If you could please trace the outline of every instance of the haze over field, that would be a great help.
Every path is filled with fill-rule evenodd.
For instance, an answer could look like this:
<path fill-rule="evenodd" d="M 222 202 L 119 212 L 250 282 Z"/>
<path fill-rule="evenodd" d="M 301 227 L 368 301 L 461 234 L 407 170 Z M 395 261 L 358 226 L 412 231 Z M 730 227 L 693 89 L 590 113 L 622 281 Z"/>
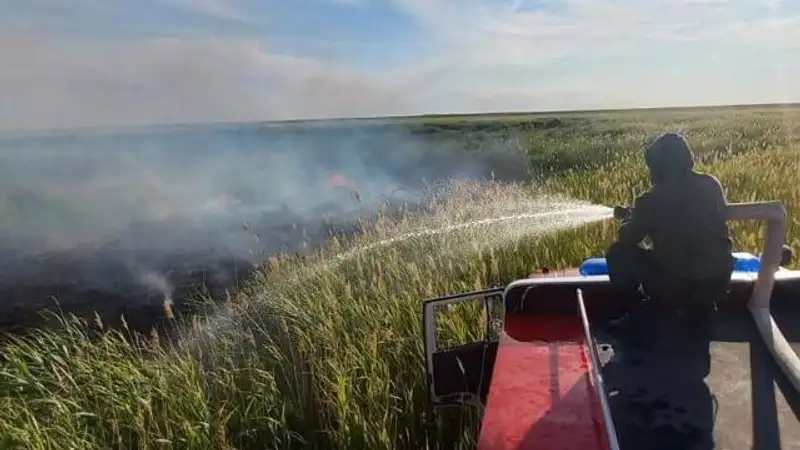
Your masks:
<path fill-rule="evenodd" d="M 55 297 L 65 309 L 87 304 L 118 318 L 117 308 L 151 305 L 153 296 L 181 304 L 196 286 L 203 285 L 218 299 L 244 281 L 259 264 L 281 253 L 311 253 L 335 235 L 353 236 L 366 221 L 398 217 L 410 211 L 427 210 L 432 192 L 439 192 L 445 179 L 486 179 L 494 174 L 506 181 L 528 178 L 526 150 L 516 141 L 523 133 L 490 133 L 477 141 L 451 132 L 431 133 L 423 126 L 338 127 L 334 126 L 273 126 L 236 124 L 227 126 L 154 127 L 125 132 L 85 132 L 0 138 L 0 324 L 0 328 L 23 322 L 39 308 L 51 308 Z M 157 315 L 149 311 L 141 314 L 146 327 Z M 466 151 L 477 144 L 479 151 Z"/>
<path fill-rule="evenodd" d="M 790 102 L 800 100 L 800 83 L 795 75 L 800 68 L 800 3 L 783 0 L 637 0 L 626 2 L 603 0 L 193 0 L 96 1 L 10 0 L 0 4 L 0 130 L 166 123 L 340 117 L 430 113 L 637 107 L 642 106 Z"/>
<path fill-rule="evenodd" d="M 317 131 L 305 128 L 272 130 L 261 127 L 236 125 L 222 128 L 200 126 L 176 131 L 151 130 L 140 133 L 86 134 L 0 139 L 0 241 L 26 242 L 41 248 L 67 248 L 78 242 L 97 241 L 121 231 L 136 222 L 171 219 L 218 220 L 227 217 L 228 225 L 241 234 L 241 220 L 258 221 L 263 214 L 286 216 L 285 207 L 292 211 L 285 223 L 319 220 L 322 213 L 354 213 L 364 209 L 374 210 L 390 196 L 405 201 L 416 199 L 424 179 L 433 180 L 443 177 L 473 178 L 488 177 L 492 168 L 479 158 L 469 158 L 456 140 L 448 142 L 411 135 L 399 129 L 374 131 L 355 129 Z M 359 198 L 351 198 L 354 189 Z"/>

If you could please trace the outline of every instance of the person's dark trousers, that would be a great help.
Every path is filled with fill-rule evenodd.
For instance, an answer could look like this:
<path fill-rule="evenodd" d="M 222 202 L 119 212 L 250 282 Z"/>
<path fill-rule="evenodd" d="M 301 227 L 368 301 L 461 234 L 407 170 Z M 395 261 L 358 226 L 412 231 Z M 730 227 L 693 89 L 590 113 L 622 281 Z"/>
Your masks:
<path fill-rule="evenodd" d="M 609 276 L 612 286 L 624 303 L 626 309 L 636 308 L 643 299 L 640 287 L 646 292 L 654 287 L 654 282 L 660 271 L 651 251 L 638 246 L 625 245 L 616 242 L 610 246 L 605 255 L 608 267 Z"/>
<path fill-rule="evenodd" d="M 716 304 L 728 290 L 730 285 L 730 271 L 718 277 L 693 280 L 680 280 L 668 277 L 658 264 L 652 251 L 638 246 L 627 246 L 616 242 L 607 249 L 606 256 L 611 284 L 624 303 L 627 313 L 642 312 L 647 316 L 661 317 L 670 316 L 672 312 L 687 312 L 690 318 L 690 323 L 696 325 L 707 324 Z M 640 290 L 640 285 L 645 296 L 649 297 L 646 308 L 642 309 L 644 299 Z"/>

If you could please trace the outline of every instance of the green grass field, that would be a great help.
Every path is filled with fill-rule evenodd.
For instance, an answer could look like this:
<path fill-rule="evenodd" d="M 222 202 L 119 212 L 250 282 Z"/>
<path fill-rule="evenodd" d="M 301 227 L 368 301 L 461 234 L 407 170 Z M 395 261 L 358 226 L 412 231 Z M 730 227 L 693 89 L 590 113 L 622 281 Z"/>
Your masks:
<path fill-rule="evenodd" d="M 434 217 L 409 219 L 401 223 L 380 223 L 372 232 L 345 243 L 334 242 L 311 258 L 285 261 L 277 268 L 254 279 L 245 294 L 207 320 L 196 319 L 178 346 L 153 344 L 134 346 L 114 332 L 99 341 L 87 341 L 76 324 L 17 340 L 4 348 L 0 372 L 0 438 L 3 448 L 59 449 L 154 448 L 186 449 L 303 448 L 379 449 L 400 448 L 471 448 L 480 417 L 472 410 L 451 411 L 431 421 L 426 405 L 419 299 L 508 282 L 542 266 L 554 268 L 577 265 L 583 258 L 601 253 L 616 235 L 613 221 L 548 234 L 511 230 L 503 237 L 490 230 L 469 230 L 417 239 L 354 254 L 341 262 L 335 255 L 423 226 L 452 223 L 501 210 L 520 211 L 543 195 L 554 194 L 609 205 L 629 202 L 648 185 L 641 151 L 646 138 L 663 130 L 684 131 L 695 148 L 700 168 L 721 178 L 730 202 L 781 199 L 792 217 L 787 242 L 800 248 L 800 109 L 770 108 L 621 112 L 561 117 L 549 127 L 532 126 L 537 118 L 512 117 L 499 123 L 505 129 L 527 130 L 506 144 L 509 151 L 523 151 L 530 165 L 532 182 L 529 186 L 467 184 L 456 189 L 454 196 L 440 204 Z M 449 316 L 442 325 L 453 339 L 467 339 L 478 315 L 463 312 Z M 479 126 L 461 119 L 446 120 L 448 133 L 458 134 L 465 141 L 495 139 Z M 757 251 L 761 240 L 756 224 L 733 225 L 738 250 Z M 409 128 L 436 128 L 444 118 L 425 123 L 420 119 Z"/>

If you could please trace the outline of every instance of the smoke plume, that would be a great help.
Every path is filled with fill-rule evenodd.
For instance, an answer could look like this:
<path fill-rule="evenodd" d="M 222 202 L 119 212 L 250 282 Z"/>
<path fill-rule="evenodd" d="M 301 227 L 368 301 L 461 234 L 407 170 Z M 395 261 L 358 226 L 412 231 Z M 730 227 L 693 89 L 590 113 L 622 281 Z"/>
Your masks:
<path fill-rule="evenodd" d="M 111 130 L 0 138 L 0 296 L 7 321 L 18 321 L 19 312 L 52 306 L 51 297 L 90 308 L 114 305 L 111 315 L 145 304 L 161 307 L 188 293 L 190 281 L 200 281 L 212 296 L 223 295 L 261 260 L 276 253 L 309 249 L 325 240 L 335 226 L 345 229 L 358 219 L 375 213 L 381 204 L 420 203 L 424 185 L 442 178 L 486 179 L 495 168 L 486 163 L 498 153 L 465 155 L 464 142 L 431 134 L 412 134 L 396 125 L 378 124 L 357 127 L 351 124 L 321 123 L 308 125 L 265 124 Z M 521 166 L 520 160 L 507 166 Z"/>

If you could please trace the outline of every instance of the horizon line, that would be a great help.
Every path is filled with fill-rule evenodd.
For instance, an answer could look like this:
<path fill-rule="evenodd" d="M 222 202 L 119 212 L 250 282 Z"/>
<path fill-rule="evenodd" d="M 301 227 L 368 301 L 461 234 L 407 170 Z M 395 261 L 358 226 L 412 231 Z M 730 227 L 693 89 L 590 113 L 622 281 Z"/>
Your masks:
<path fill-rule="evenodd" d="M 49 135 L 59 135 L 92 132 L 104 133 L 146 131 L 157 129 L 195 128 L 214 126 L 219 127 L 248 125 L 248 126 L 271 125 L 292 125 L 351 122 L 403 121 L 433 119 L 463 119 L 489 120 L 493 118 L 522 116 L 552 116 L 641 112 L 693 110 L 713 109 L 717 108 L 724 109 L 771 108 L 788 107 L 800 107 L 800 102 L 752 103 L 728 104 L 650 106 L 627 108 L 565 109 L 539 110 L 520 110 L 485 112 L 421 113 L 378 116 L 360 116 L 321 118 L 306 118 L 263 120 L 193 122 L 181 122 L 150 124 L 79 126 L 75 127 L 53 128 L 0 129 L 0 138 L 32 136 L 43 137 Z"/>

